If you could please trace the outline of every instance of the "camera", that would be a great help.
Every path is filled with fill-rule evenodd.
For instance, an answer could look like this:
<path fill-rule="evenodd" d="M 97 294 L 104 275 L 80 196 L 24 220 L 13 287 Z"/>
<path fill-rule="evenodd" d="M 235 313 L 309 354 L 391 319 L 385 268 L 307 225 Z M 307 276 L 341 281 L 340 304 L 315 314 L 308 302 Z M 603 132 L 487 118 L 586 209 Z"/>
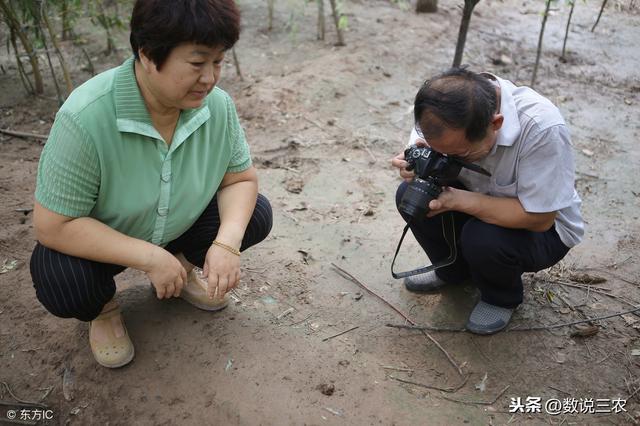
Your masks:
<path fill-rule="evenodd" d="M 490 173 L 481 167 L 464 161 L 453 156 L 449 156 L 439 153 L 428 147 L 411 145 L 404 152 L 405 160 L 408 164 L 405 170 L 413 170 L 415 174 L 414 178 L 409 184 L 401 200 L 399 210 L 412 218 L 425 216 L 429 210 L 429 202 L 439 196 L 445 186 L 453 184 L 463 167 L 485 175 L 490 176 Z"/>

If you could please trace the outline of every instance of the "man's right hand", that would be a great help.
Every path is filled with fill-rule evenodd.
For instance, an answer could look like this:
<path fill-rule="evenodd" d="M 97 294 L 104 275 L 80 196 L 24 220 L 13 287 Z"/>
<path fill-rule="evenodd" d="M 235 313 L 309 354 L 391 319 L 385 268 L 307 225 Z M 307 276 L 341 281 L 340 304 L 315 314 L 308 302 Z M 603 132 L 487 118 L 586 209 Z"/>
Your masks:
<path fill-rule="evenodd" d="M 187 274 L 185 269 L 176 257 L 162 247 L 156 246 L 151 253 L 150 258 L 146 266 L 143 270 L 148 276 L 155 288 L 158 299 L 178 297 L 187 280 Z"/>
<path fill-rule="evenodd" d="M 399 173 L 402 178 L 407 182 L 412 181 L 416 174 L 412 171 L 405 170 L 408 164 L 405 159 L 404 155 L 404 150 L 391 160 L 392 167 L 393 166 L 399 169 Z M 423 139 L 417 139 L 414 143 L 418 146 L 429 146 Z"/>

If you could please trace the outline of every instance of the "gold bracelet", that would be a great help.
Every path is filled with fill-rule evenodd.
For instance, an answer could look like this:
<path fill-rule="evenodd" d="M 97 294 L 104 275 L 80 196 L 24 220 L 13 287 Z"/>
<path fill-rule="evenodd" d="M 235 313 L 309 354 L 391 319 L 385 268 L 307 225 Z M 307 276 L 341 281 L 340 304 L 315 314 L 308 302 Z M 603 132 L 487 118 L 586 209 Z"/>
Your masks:
<path fill-rule="evenodd" d="M 235 249 L 235 248 L 220 242 L 214 239 L 213 244 L 223 248 L 224 249 L 238 256 L 241 254 L 239 250 Z"/>

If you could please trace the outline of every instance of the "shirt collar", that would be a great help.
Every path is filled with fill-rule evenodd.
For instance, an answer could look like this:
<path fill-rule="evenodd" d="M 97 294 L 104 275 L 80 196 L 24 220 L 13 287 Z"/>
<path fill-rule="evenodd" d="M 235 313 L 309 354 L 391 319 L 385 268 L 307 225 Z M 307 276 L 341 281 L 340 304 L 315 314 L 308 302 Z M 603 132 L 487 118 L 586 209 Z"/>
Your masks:
<path fill-rule="evenodd" d="M 163 139 L 154 127 L 149 113 L 137 83 L 134 66 L 135 58 L 131 55 L 116 71 L 114 92 L 117 126 L 119 131 L 124 132 L 136 133 L 156 139 Z M 210 118 L 210 113 L 206 100 L 200 108 L 182 110 L 176 129 L 172 143 L 172 150 L 176 148 L 189 136 Z"/>
<path fill-rule="evenodd" d="M 516 87 L 513 83 L 509 81 L 496 76 L 490 73 L 482 73 L 486 74 L 498 82 L 500 89 L 501 96 L 500 101 L 500 112 L 504 118 L 503 124 L 498 132 L 496 143 L 494 145 L 494 150 L 496 145 L 503 146 L 512 146 L 520 135 L 521 129 L 520 123 L 518 117 L 515 101 L 512 94 Z"/>

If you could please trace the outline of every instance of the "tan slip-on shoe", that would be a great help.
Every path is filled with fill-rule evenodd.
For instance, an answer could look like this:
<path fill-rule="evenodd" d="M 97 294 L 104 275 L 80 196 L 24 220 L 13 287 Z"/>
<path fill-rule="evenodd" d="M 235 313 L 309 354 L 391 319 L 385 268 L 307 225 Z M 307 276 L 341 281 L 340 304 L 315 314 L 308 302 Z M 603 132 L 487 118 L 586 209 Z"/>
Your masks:
<path fill-rule="evenodd" d="M 212 300 L 208 297 L 206 292 L 207 284 L 205 280 L 201 275 L 202 271 L 198 268 L 194 268 L 187 274 L 187 283 L 182 290 L 179 297 L 196 307 L 203 310 L 210 311 L 218 311 L 224 309 L 228 304 L 228 295 L 226 294 L 221 298 L 215 296 Z"/>
<path fill-rule="evenodd" d="M 119 368 L 129 363 L 134 358 L 135 352 L 134 347 L 122 318 L 120 308 L 116 307 L 108 311 L 101 313 L 98 317 L 91 322 L 89 332 L 89 340 L 91 349 L 95 359 L 101 365 L 108 368 Z M 105 321 L 109 323 L 108 330 L 109 337 L 104 341 L 97 341 L 92 327 L 99 321 Z M 124 330 L 124 335 L 120 337 L 116 337 L 111 321 L 118 316 Z"/>

